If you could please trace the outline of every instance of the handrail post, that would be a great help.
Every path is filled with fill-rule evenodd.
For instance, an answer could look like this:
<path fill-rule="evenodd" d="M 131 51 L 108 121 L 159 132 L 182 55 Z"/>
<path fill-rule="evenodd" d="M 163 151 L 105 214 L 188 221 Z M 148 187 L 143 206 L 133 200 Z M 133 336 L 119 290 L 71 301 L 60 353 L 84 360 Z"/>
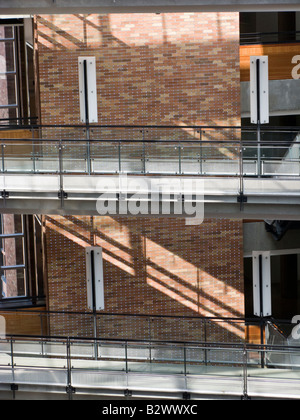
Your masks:
<path fill-rule="evenodd" d="M 67 384 L 66 391 L 68 394 L 70 400 L 72 400 L 72 395 L 74 391 L 74 390 L 72 387 L 72 373 L 71 368 L 72 370 L 71 361 L 71 348 L 70 337 L 68 337 L 66 343 L 66 347 L 67 353 L 66 351 L 67 357 Z"/>
<path fill-rule="evenodd" d="M 118 144 L 118 159 L 119 171 L 119 175 L 121 172 L 121 141 L 119 141 Z"/>
<path fill-rule="evenodd" d="M 204 319 L 204 334 L 205 350 L 205 366 L 209 365 L 208 364 L 208 354 L 207 345 L 206 347 L 207 343 L 207 327 L 206 323 L 207 321 L 208 320 Z"/>
<path fill-rule="evenodd" d="M 59 140 L 59 144 L 58 148 L 59 152 L 59 170 L 60 186 L 59 197 L 61 201 L 61 208 L 65 207 L 64 206 L 64 197 L 63 178 L 63 149 L 62 140 Z"/>
<path fill-rule="evenodd" d="M 5 153 L 4 155 L 5 144 L 2 144 L 1 146 L 1 150 L 2 166 L 2 173 L 6 172 L 5 171 Z"/>
<path fill-rule="evenodd" d="M 88 175 L 91 175 L 92 170 L 91 159 L 91 152 L 90 135 L 90 128 L 89 123 L 87 123 L 86 127 L 86 131 L 87 149 L 87 167 Z"/>
<path fill-rule="evenodd" d="M 129 342 L 125 341 L 125 370 L 127 375 L 129 371 L 128 368 L 128 343 Z"/>
<path fill-rule="evenodd" d="M 264 342 L 264 335 L 265 325 L 265 321 L 263 317 L 261 317 L 260 321 L 260 325 L 261 343 L 261 347 L 263 348 L 265 343 Z M 265 369 L 265 353 L 263 349 L 261 352 L 261 368 Z"/>
<path fill-rule="evenodd" d="M 93 318 L 94 338 L 94 352 L 95 360 L 98 360 L 98 353 L 97 336 L 97 313 L 95 310 L 93 314 Z"/>
<path fill-rule="evenodd" d="M 10 342 L 11 354 L 11 358 L 12 374 L 12 381 L 13 385 L 15 381 L 14 366 L 14 355 L 13 351 L 14 353 L 13 344 L 13 337 L 11 337 Z"/>
<path fill-rule="evenodd" d="M 36 164 L 35 151 L 36 147 L 35 149 L 35 143 L 33 138 L 32 141 L 32 153 L 33 169 L 33 173 L 36 173 Z"/>
<path fill-rule="evenodd" d="M 243 395 L 242 399 L 244 400 L 248 400 L 249 399 L 248 394 L 248 355 L 246 345 L 244 346 L 243 355 Z"/>
<path fill-rule="evenodd" d="M 200 135 L 200 157 L 199 155 L 200 161 L 200 175 L 203 175 L 203 151 L 202 134 L 202 129 L 201 127 L 199 131 Z"/>
<path fill-rule="evenodd" d="M 239 160 L 240 178 L 240 194 L 244 195 L 244 170 L 243 153 L 243 147 L 242 140 L 240 140 L 239 151 Z"/>
<path fill-rule="evenodd" d="M 143 153 L 142 157 L 143 167 L 143 171 L 142 169 L 143 174 L 146 174 L 146 163 L 145 146 L 145 129 L 144 126 L 142 130 L 143 146 Z"/>
<path fill-rule="evenodd" d="M 149 358 L 151 364 L 152 362 L 152 329 L 151 327 L 152 319 L 150 315 L 148 319 L 149 333 Z"/>
<path fill-rule="evenodd" d="M 257 167 L 258 173 L 258 178 L 261 178 L 262 172 L 262 168 L 261 151 L 261 128 L 260 123 L 258 123 L 257 128 L 257 153 L 258 169 Z"/>
<path fill-rule="evenodd" d="M 187 374 L 187 359 L 186 350 L 186 346 L 184 342 L 183 353 L 184 351 L 184 374 L 185 378 Z"/>
<path fill-rule="evenodd" d="M 242 139 L 240 139 L 239 150 L 239 170 L 240 174 L 239 175 L 240 179 L 239 192 L 240 206 L 240 210 L 243 211 L 244 207 L 245 198 L 244 195 L 244 166 L 243 157 L 244 159 L 243 152 L 243 146 Z"/>
<path fill-rule="evenodd" d="M 14 368 L 15 370 L 14 355 L 13 342 L 13 338 L 11 337 L 10 345 L 11 349 L 11 359 L 12 375 L 12 379 L 11 388 L 13 395 L 13 401 L 15 398 L 15 393 L 18 388 L 15 383 L 15 375 Z"/>
<path fill-rule="evenodd" d="M 43 322 L 43 314 L 44 313 L 40 312 L 40 321 L 41 333 L 41 337 L 45 336 L 44 335 Z"/>
<path fill-rule="evenodd" d="M 178 151 L 179 167 L 179 173 L 181 176 L 182 172 L 182 155 L 181 144 L 179 143 L 178 147 Z"/>

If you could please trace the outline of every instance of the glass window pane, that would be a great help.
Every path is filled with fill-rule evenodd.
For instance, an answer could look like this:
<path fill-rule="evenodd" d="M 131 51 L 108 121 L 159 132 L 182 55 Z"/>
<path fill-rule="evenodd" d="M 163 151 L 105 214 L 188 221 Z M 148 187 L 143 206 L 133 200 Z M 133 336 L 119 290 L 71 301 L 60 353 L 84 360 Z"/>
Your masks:
<path fill-rule="evenodd" d="M 16 86 L 15 75 L 13 74 L 9 74 L 5 75 L 0 75 L 0 106 L 11 105 L 13 105 L 17 103 L 16 96 Z"/>
<path fill-rule="evenodd" d="M 0 108 L 0 120 L 15 119 L 17 118 L 17 108 Z M 7 124 L 8 123 L 4 121 L 3 124 Z M 12 121 L 12 124 L 16 122 L 14 121 Z"/>
<path fill-rule="evenodd" d="M 2 266 L 11 266 L 22 265 L 24 264 L 23 251 L 23 238 L 21 237 L 18 237 L 14 238 L 8 238 L 2 239 L 2 249 L 1 249 L 3 257 L 2 264 Z"/>
<path fill-rule="evenodd" d="M 12 41 L 1 41 L 0 44 L 0 73 L 4 73 L 12 71 L 15 71 L 14 49 L 14 42 Z"/>
<path fill-rule="evenodd" d="M 2 39 L 13 38 L 14 36 L 13 31 L 13 27 L 9 26 L 0 26 L 0 39 Z"/>
<path fill-rule="evenodd" d="M 4 298 L 8 298 L 21 297 L 26 295 L 25 276 L 25 269 L 15 269 L 11 270 L 2 270 L 1 280 L 2 296 Z"/>
<path fill-rule="evenodd" d="M 2 229 L 1 233 L 4 234 L 9 234 L 22 233 L 23 231 L 22 220 L 22 216 L 20 215 L 3 214 L 2 217 Z"/>

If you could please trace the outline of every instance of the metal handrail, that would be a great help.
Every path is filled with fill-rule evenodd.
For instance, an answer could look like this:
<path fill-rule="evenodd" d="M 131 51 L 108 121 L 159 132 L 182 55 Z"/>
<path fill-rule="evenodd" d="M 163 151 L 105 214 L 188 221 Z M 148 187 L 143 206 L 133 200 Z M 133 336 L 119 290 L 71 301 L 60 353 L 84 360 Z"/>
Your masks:
<path fill-rule="evenodd" d="M 117 320 L 121 318 L 125 321 L 133 320 L 137 319 L 149 321 L 154 320 L 163 320 L 168 321 L 173 320 L 174 322 L 183 321 L 193 321 L 197 322 L 205 328 L 208 323 L 220 324 L 224 322 L 233 325 L 242 325 L 246 326 L 251 325 L 256 325 L 257 327 L 264 328 L 269 323 L 275 324 L 284 323 L 292 325 L 292 322 L 287 320 L 276 320 L 268 318 L 264 319 L 258 318 L 230 317 L 225 317 L 219 316 L 209 317 L 185 315 L 172 315 L 150 314 L 121 313 L 107 312 L 75 311 L 61 311 L 47 310 L 39 311 L 35 309 L 26 309 L 6 308 L 4 309 L 0 309 L 0 315 L 4 316 L 13 314 L 17 315 L 21 315 L 24 317 L 33 315 L 40 319 L 41 323 L 41 336 L 45 338 L 50 338 L 54 335 L 48 336 L 43 329 L 43 325 L 42 321 L 45 319 L 49 320 L 53 316 L 64 316 L 67 320 L 69 316 L 77 316 L 79 320 L 88 317 L 101 321 L 101 319 L 111 318 Z M 147 333 L 147 337 L 143 341 L 157 341 Z M 79 338 L 81 338 L 89 340 L 91 336 L 85 337 L 84 336 Z M 195 343 L 200 342 L 200 340 L 194 340 L 189 343 Z M 58 338 L 64 339 L 66 336 L 55 336 Z M 177 343 L 184 342 L 181 340 L 176 340 Z M 67 336 L 72 337 L 72 335 L 68 332 Z M 32 337 L 40 336 L 38 335 L 32 335 Z M 206 334 L 206 342 L 208 343 Z M 141 339 L 136 340 L 141 342 Z M 73 337 L 77 339 L 80 337 Z M 111 339 L 112 338 L 105 338 L 111 340 Z M 188 343 L 186 340 L 184 343 Z M 17 336 L 22 337 L 22 335 Z"/>
<path fill-rule="evenodd" d="M 142 130 L 153 129 L 165 129 L 180 130 L 191 129 L 198 130 L 213 129 L 217 131 L 222 130 L 251 131 L 255 131 L 256 133 L 258 127 L 256 125 L 250 126 L 241 126 L 237 125 L 233 126 L 225 125 L 186 125 L 182 126 L 178 125 L 159 125 L 151 124 L 147 125 L 131 124 L 133 125 L 127 124 L 122 125 L 118 124 L 95 124 L 91 125 L 81 124 L 38 124 L 23 124 L 22 126 L 18 125 L 15 126 L 16 129 L 27 129 L 58 128 L 90 129 L 91 130 L 99 128 L 108 129 L 138 129 Z M 268 132 L 272 131 L 276 132 L 280 131 L 281 132 L 289 131 L 287 132 L 300 132 L 300 126 L 274 126 L 267 125 L 259 127 L 264 131 Z M 14 131 L 14 125 L 0 125 L 0 130 L 9 130 Z"/>
<path fill-rule="evenodd" d="M 300 31 L 283 31 L 265 32 L 261 32 L 241 33 L 240 37 L 240 41 L 241 45 L 262 44 L 275 44 L 296 43 L 300 43 Z M 293 39 L 288 39 L 288 37 L 295 38 Z M 283 39 L 284 36 L 287 39 Z M 272 39 L 267 40 L 268 38 Z"/>
<path fill-rule="evenodd" d="M 300 179 L 300 156 L 294 154 L 300 149 L 299 127 L 285 128 L 268 127 L 264 130 L 267 136 L 276 133 L 272 141 L 263 138 L 264 131 L 260 127 L 198 126 L 183 127 L 165 126 L 131 126 L 101 125 L 97 126 L 75 125 L 33 125 L 28 128 L 32 131 L 31 139 L 6 139 L 0 139 L 0 175 L 12 174 L 51 175 L 59 176 L 59 183 L 57 195 L 61 202 L 61 208 L 64 208 L 64 200 L 68 198 L 64 191 L 65 175 L 93 175 L 98 176 L 106 174 L 151 175 L 218 177 L 225 177 L 239 180 L 237 195 L 242 211 L 245 201 L 245 178 L 277 178 L 291 180 Z M 20 141 L 30 147 L 26 151 L 18 149 Z M 59 128 L 68 128 L 71 132 L 66 132 L 66 140 Z M 2 191 L 2 199 L 8 197 L 9 191 Z M 132 135 L 131 129 L 138 130 L 138 135 Z M 55 133 L 47 133 L 47 128 L 54 129 Z M 34 130 L 44 130 L 44 134 L 39 131 L 36 137 Z M 253 133 L 253 139 L 246 138 L 249 133 Z M 286 139 L 278 139 L 279 135 L 286 135 Z M 76 135 L 77 128 L 84 131 Z M 257 130 L 260 130 L 260 139 L 258 141 Z M 100 132 L 91 133 L 99 127 Z M 104 149 L 108 143 L 111 149 Z M 207 147 L 213 151 L 207 153 Z M 175 129 L 177 138 L 173 137 Z M 108 129 L 107 133 L 102 131 Z"/>
<path fill-rule="evenodd" d="M 80 340 L 69 337 L 62 339 L 53 338 L 48 340 L 43 337 L 35 339 L 24 336 L 22 341 L 20 337 L 12 336 L 5 339 L 0 339 L 0 343 L 9 345 L 9 350 L 2 349 L 2 352 L 6 352 L 11 361 L 8 366 L 0 365 L 0 370 L 5 369 L 6 375 L 10 368 L 13 382 L 17 386 L 18 357 L 24 357 L 20 369 L 25 369 L 37 368 L 33 361 L 32 356 L 41 358 L 45 363 L 38 366 L 40 374 L 48 368 L 46 359 L 52 360 L 52 369 L 66 372 L 65 379 L 66 383 L 59 383 L 60 386 L 65 386 L 65 391 L 71 400 L 74 391 L 72 380 L 74 371 L 84 368 L 85 373 L 94 372 L 95 368 L 83 365 L 79 368 L 73 365 L 75 360 L 82 361 L 87 360 L 103 361 L 107 362 L 111 360 L 123 363 L 118 369 L 126 376 L 131 375 L 130 363 L 135 362 L 151 364 L 155 363 L 163 369 L 158 370 L 160 375 L 189 377 L 200 375 L 202 373 L 190 371 L 191 367 L 198 365 L 206 365 L 226 364 L 226 357 L 218 362 L 214 359 L 208 361 L 206 355 L 209 350 L 229 356 L 227 363 L 232 367 L 238 367 L 237 373 L 231 372 L 231 377 L 241 380 L 241 397 L 247 400 L 249 392 L 249 367 L 262 367 L 258 361 L 265 358 L 271 354 L 285 353 L 290 355 L 294 353 L 299 355 L 299 347 L 260 346 L 260 345 L 212 343 L 173 343 L 168 341 L 162 342 L 143 342 L 132 340 Z M 72 346 L 90 344 L 90 353 L 76 353 L 72 353 Z M 102 349 L 106 347 L 124 350 L 116 355 L 98 353 L 98 346 Z M 20 345 L 27 346 L 36 343 L 41 346 L 38 350 L 39 352 L 28 349 L 23 353 Z M 176 366 L 182 366 L 174 372 L 164 371 L 164 365 L 172 363 Z M 53 350 L 47 351 L 45 346 L 56 343 L 62 346 L 61 351 Z M 187 351 L 196 349 L 205 352 L 201 355 L 187 357 Z M 53 365 L 53 358 L 66 361 L 64 364 Z M 153 375 L 153 371 L 145 369 L 144 375 Z M 142 352 L 139 354 L 129 354 L 130 349 Z M 36 375 L 28 380 L 34 386 Z M 256 359 L 249 357 L 254 353 L 258 353 Z M 212 382 L 215 376 L 211 374 L 209 378 Z M 264 369 L 264 382 L 266 379 L 266 369 Z M 96 371 L 101 373 L 101 364 Z M 1 382 L 5 384 L 5 374 Z M 49 384 L 46 392 L 51 391 Z M 176 352 L 169 355 L 167 351 Z M 159 352 L 156 358 L 155 349 Z M 273 368 L 270 380 L 272 383 Z M 16 351 L 16 345 L 20 347 Z M 161 352 L 166 349 L 167 353 Z M 289 380 L 294 383 L 295 379 Z M 269 388 L 268 394 L 272 393 Z M 227 392 L 230 394 L 230 387 Z M 236 360 L 234 354 L 238 356 Z M 154 374 L 158 375 L 157 370 Z M 13 391 L 18 388 L 14 387 Z"/>
<path fill-rule="evenodd" d="M 185 346 L 195 347 L 205 349 L 213 349 L 226 350 L 230 349 L 235 350 L 260 351 L 272 351 L 276 352 L 281 351 L 293 351 L 300 352 L 300 346 L 289 346 L 265 344 L 245 343 L 214 342 L 192 341 L 187 341 L 157 340 L 146 340 L 126 338 L 127 339 L 115 338 L 84 337 L 62 336 L 57 335 L 51 336 L 36 336 L 25 334 L 14 334 L 12 335 L 8 335 L 4 338 L 0 338 L 0 342 L 11 341 L 24 341 L 24 343 L 32 342 L 65 342 L 69 341 L 71 343 L 94 343 L 95 341 L 102 344 L 116 343 L 123 344 L 127 343 L 128 344 L 151 345 L 149 346 L 162 345 L 182 348 Z"/>

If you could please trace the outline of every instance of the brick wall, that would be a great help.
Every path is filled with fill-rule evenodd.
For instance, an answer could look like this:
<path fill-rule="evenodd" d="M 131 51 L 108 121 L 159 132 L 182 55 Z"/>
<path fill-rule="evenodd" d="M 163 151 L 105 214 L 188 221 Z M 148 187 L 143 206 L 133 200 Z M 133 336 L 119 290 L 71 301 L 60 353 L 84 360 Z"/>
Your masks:
<path fill-rule="evenodd" d="M 57 16 L 38 16 L 36 35 L 39 60 L 41 115 L 43 123 L 79 123 L 78 56 L 96 55 L 99 116 L 99 124 L 150 124 L 183 126 L 196 124 L 211 125 L 240 125 L 239 15 L 234 13 L 204 14 L 180 14 Z M 85 265 L 84 248 L 90 245 L 101 245 L 104 250 L 105 296 L 105 313 L 119 313 L 118 317 L 102 316 L 97 325 L 99 336 L 145 337 L 149 333 L 152 338 L 181 339 L 203 339 L 204 328 L 200 316 L 243 317 L 244 311 L 242 245 L 242 225 L 240 221 L 220 220 L 207 220 L 200 226 L 186 226 L 184 219 L 85 217 L 48 217 L 44 220 L 46 228 L 49 300 L 49 310 L 86 311 Z M 52 333 L 92 334 L 92 317 L 56 316 L 51 325 Z M 229 341 L 242 338 L 244 331 L 227 323 L 207 323 L 206 333 L 211 341 Z M 200 321 L 190 320 L 179 321 L 142 318 L 143 314 L 198 317 Z M 123 313 L 137 315 L 127 318 Z"/>
<path fill-rule="evenodd" d="M 143 314 L 158 315 L 200 317 L 243 317 L 244 309 L 242 268 L 242 225 L 233 221 L 209 220 L 199 226 L 185 226 L 185 219 L 151 218 L 73 217 L 49 216 L 45 219 L 48 257 L 49 308 L 56 311 L 87 311 L 85 251 L 85 247 L 95 245 L 103 247 L 105 292 L 105 313 L 145 315 Z M 103 317 L 101 328 L 101 335 L 116 337 L 125 334 L 126 329 L 124 325 L 129 323 L 132 337 L 142 336 L 149 328 L 140 319 L 121 317 Z M 53 326 L 57 334 L 67 327 L 71 329 L 74 335 L 83 330 L 85 334 L 92 334 L 91 319 L 74 316 L 68 319 L 64 317 L 57 318 Z M 237 336 L 241 338 L 241 331 L 221 323 L 218 328 L 211 326 L 209 334 L 212 340 L 217 333 L 218 338 L 227 341 Z M 200 336 L 195 327 L 186 333 L 186 338 Z M 169 337 L 174 337 L 181 327 L 171 320 L 174 324 Z M 159 320 L 153 330 L 158 335 Z"/>
<path fill-rule="evenodd" d="M 239 93 L 240 89 L 239 54 L 239 13 L 185 13 L 183 14 L 132 14 L 93 15 L 41 16 L 37 18 L 37 36 L 39 59 L 41 103 L 41 114 L 43 123 L 79 123 L 78 56 L 96 56 L 99 112 L 99 124 L 120 124 L 229 125 L 239 125 L 240 106 Z"/>

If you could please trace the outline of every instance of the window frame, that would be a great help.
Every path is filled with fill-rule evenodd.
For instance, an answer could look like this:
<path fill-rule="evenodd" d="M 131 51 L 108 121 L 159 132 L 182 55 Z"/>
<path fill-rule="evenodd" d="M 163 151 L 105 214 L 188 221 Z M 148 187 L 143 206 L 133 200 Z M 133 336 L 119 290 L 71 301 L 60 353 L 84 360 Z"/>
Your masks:
<path fill-rule="evenodd" d="M 14 70 L 12 71 L 0 72 L 0 76 L 14 76 L 14 82 L 15 104 L 8 104 L 10 103 L 0 105 L 0 110 L 7 110 L 9 116 L 9 111 L 14 109 L 16 112 L 16 119 L 20 118 L 21 114 L 20 103 L 20 85 L 19 87 L 20 81 L 19 75 L 18 42 L 18 29 L 17 29 L 19 25 L 9 24 L 1 24 L 1 26 L 6 27 L 11 27 L 13 32 L 13 38 L 0 38 L 0 43 L 12 42 L 13 46 Z"/>
<path fill-rule="evenodd" d="M 42 244 L 42 225 L 36 215 L 32 216 L 26 215 L 20 215 L 21 219 L 22 232 L 18 232 L 11 234 L 7 234 L 3 233 L 3 215 L 0 215 L 0 240 L 8 238 L 22 238 L 22 246 L 23 264 L 12 266 L 12 269 L 24 269 L 24 295 L 20 296 L 2 297 L 2 280 L 0 283 L 0 309 L 11 308 L 20 308 L 36 306 L 45 306 L 45 300 L 43 276 L 43 270 L 39 267 L 43 264 L 40 260 L 40 255 L 37 255 L 38 247 L 37 248 L 38 239 Z M 8 266 L 0 265 L 1 275 L 1 280 L 4 272 L 8 269 Z M 3 262 L 2 255 L 1 257 L 1 265 Z"/>

